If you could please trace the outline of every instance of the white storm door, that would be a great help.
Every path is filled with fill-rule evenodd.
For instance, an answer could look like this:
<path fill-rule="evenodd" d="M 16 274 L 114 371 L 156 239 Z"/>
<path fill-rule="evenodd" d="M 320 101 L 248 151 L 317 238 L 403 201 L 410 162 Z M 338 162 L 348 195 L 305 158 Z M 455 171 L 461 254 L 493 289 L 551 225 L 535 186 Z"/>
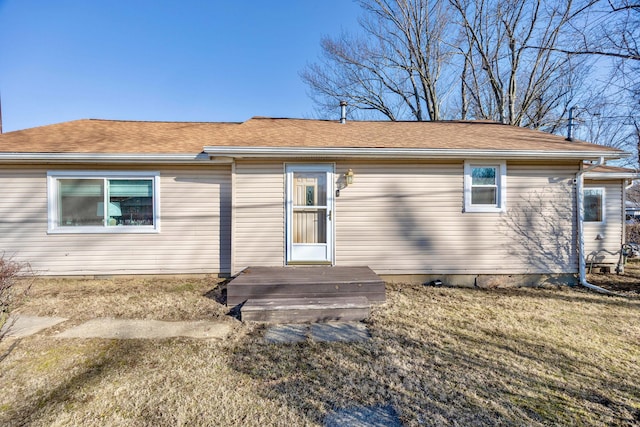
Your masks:
<path fill-rule="evenodd" d="M 287 241 L 287 262 L 291 264 L 299 263 L 320 264 L 332 264 L 334 251 L 333 244 L 333 206 L 334 202 L 333 191 L 333 165 L 318 164 L 316 165 L 286 165 L 287 192 L 286 197 Z"/>

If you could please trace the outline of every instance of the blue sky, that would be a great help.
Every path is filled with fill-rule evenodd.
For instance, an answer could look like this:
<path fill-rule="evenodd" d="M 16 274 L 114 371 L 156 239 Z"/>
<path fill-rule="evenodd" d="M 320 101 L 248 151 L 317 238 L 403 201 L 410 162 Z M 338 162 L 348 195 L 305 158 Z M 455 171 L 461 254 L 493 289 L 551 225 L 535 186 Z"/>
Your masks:
<path fill-rule="evenodd" d="M 253 116 L 292 117 L 314 117 L 314 107 L 298 74 L 306 64 L 319 58 L 321 37 L 354 28 L 360 13 L 358 6 L 349 0 L 285 0 L 269 1 L 231 0 L 227 1 L 203 0 L 0 0 L 0 91 L 4 132 L 82 118 L 142 120 L 211 121 L 243 121 Z"/>

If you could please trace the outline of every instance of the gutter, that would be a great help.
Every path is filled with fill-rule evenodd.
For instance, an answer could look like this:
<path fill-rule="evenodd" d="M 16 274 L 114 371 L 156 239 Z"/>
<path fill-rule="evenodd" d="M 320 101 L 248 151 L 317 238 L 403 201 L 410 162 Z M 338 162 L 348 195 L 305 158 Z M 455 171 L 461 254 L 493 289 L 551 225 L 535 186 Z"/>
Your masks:
<path fill-rule="evenodd" d="M 597 292 L 609 295 L 617 295 L 616 293 L 592 284 L 587 281 L 586 276 L 586 262 L 584 242 L 584 196 L 583 192 L 584 188 L 584 174 L 593 169 L 604 164 L 604 158 L 600 157 L 596 162 L 592 164 L 586 169 L 581 168 L 579 172 L 576 173 L 576 192 L 578 216 L 578 231 L 577 235 L 578 245 L 579 279 L 580 285 Z"/>
<path fill-rule="evenodd" d="M 231 164 L 232 159 L 228 158 L 213 159 L 208 155 L 203 153 L 197 154 L 149 154 L 121 153 L 117 154 L 91 153 L 0 153 L 0 163 L 36 163 L 40 164 L 73 163 L 101 163 L 140 164 L 144 163 L 155 164 L 161 163 L 172 164 L 200 164 L 204 163 L 211 164 Z"/>
<path fill-rule="evenodd" d="M 627 181 L 631 181 L 636 179 L 640 179 L 640 173 L 606 172 L 601 172 L 593 173 L 595 172 L 590 172 L 586 174 L 586 179 L 600 180 L 623 179 Z"/>
<path fill-rule="evenodd" d="M 236 158 L 327 158 L 398 159 L 494 159 L 498 158 L 506 160 L 529 159 L 565 159 L 578 160 L 617 159 L 631 156 L 628 152 L 592 151 L 507 150 L 427 149 L 345 148 L 318 147 L 314 148 L 304 147 L 237 147 L 205 146 L 203 152 L 196 154 L 160 154 L 112 153 L 48 153 L 0 152 L 0 163 L 110 163 L 135 164 L 146 163 L 153 164 L 164 163 L 169 164 L 186 163 L 230 164 Z"/>
<path fill-rule="evenodd" d="M 512 159 L 549 159 L 596 160 L 601 158 L 614 159 L 629 157 L 630 153 L 618 151 L 614 152 L 610 151 L 550 150 L 507 150 L 457 149 L 375 148 L 367 148 L 345 147 L 340 148 L 330 147 L 255 147 L 231 146 L 204 146 L 204 152 L 211 156 L 222 156 L 238 158 L 246 157 L 251 158 L 339 158 L 348 157 L 352 158 L 415 159 L 494 159 L 498 158 L 507 160 Z"/>

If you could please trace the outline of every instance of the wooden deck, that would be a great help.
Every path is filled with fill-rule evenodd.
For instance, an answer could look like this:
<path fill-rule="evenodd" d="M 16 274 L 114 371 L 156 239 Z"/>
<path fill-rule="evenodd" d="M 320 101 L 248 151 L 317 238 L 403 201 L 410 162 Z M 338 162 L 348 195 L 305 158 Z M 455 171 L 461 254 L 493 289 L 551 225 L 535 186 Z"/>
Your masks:
<path fill-rule="evenodd" d="M 364 320 L 370 315 L 370 304 L 366 297 L 343 297 L 321 298 L 312 299 L 308 298 L 248 299 L 241 309 L 241 316 L 243 321 L 253 321 L 273 323 L 327 322 L 334 321 L 347 322 Z"/>
<path fill-rule="evenodd" d="M 237 277 L 230 281 L 227 287 L 227 305 L 232 306 L 238 305 L 250 299 L 307 298 L 351 297 L 364 296 L 371 302 L 383 302 L 385 298 L 385 282 L 368 267 L 309 266 L 302 267 L 250 267 L 242 271 Z"/>

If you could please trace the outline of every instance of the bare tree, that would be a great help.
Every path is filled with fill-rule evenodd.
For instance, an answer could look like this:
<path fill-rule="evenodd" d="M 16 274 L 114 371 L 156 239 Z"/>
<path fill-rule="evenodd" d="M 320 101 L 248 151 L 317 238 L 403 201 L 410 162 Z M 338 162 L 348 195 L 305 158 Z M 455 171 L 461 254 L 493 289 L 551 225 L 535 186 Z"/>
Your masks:
<path fill-rule="evenodd" d="M 615 24 L 613 28 L 603 27 L 604 37 L 606 43 L 600 53 L 603 54 L 614 54 L 618 59 L 619 68 L 621 76 L 628 82 L 628 89 L 635 101 L 634 109 L 636 114 L 640 108 L 638 98 L 640 98 L 640 2 L 628 0 L 624 0 L 616 2 L 609 0 L 612 14 L 616 15 Z"/>
<path fill-rule="evenodd" d="M 447 91 L 440 83 L 443 67 L 452 54 L 452 49 L 443 41 L 449 25 L 448 15 L 449 11 L 444 2 L 436 0 L 361 0 L 361 5 L 366 14 L 360 21 L 362 35 L 358 37 L 344 34 L 336 38 L 325 37 L 321 42 L 323 62 L 309 65 L 300 75 L 309 86 L 316 103 L 322 108 L 333 110 L 340 100 L 346 100 L 352 108 L 377 111 L 390 120 L 406 119 L 417 120 L 439 120 L 442 116 L 441 110 L 444 95 Z"/>
<path fill-rule="evenodd" d="M 358 118 L 383 117 L 390 120 L 485 119 L 557 133 L 566 133 L 569 109 L 577 104 L 582 106 L 579 138 L 634 151 L 638 140 L 637 125 L 640 121 L 640 64 L 638 53 L 640 34 L 640 6 L 636 0 L 359 0 L 363 12 L 359 33 L 324 38 L 321 45 L 323 55 L 321 61 L 309 65 L 300 73 L 317 105 L 326 112 L 335 112 L 340 101 L 348 101 L 351 115 Z M 602 67 L 602 57 L 614 60 L 615 79 Z"/>
<path fill-rule="evenodd" d="M 359 36 L 347 35 L 322 40 L 323 61 L 308 66 L 301 74 L 317 104 L 325 110 L 334 111 L 340 100 L 347 100 L 351 108 L 376 111 L 388 119 L 435 120 L 447 118 L 491 119 L 514 125 L 542 128 L 556 128 L 574 93 L 572 89 L 582 75 L 583 63 L 555 50 L 567 22 L 580 12 L 570 0 L 560 8 L 557 1 L 444 0 L 360 0 L 364 15 L 360 22 L 362 31 Z M 459 101 L 452 101 L 453 87 L 460 87 Z M 531 49 L 531 44 L 538 44 L 545 48 Z"/>
<path fill-rule="evenodd" d="M 594 64 L 590 88 L 583 93 L 580 103 L 585 113 L 578 123 L 581 133 L 579 137 L 598 143 L 637 152 L 640 145 L 640 36 L 640 3 L 636 0 L 602 0 L 587 4 L 578 18 L 570 21 L 570 32 L 572 37 L 552 48 L 557 52 L 580 58 L 589 58 Z M 638 156 L 626 162 L 625 166 L 637 165 Z M 542 49 L 541 45 L 531 44 L 531 49 Z"/>
<path fill-rule="evenodd" d="M 572 39 L 570 45 L 553 47 L 556 51 L 577 55 L 594 55 L 632 61 L 640 61 L 640 3 L 636 0 L 611 0 L 603 1 L 590 1 L 582 11 L 588 11 L 583 18 L 573 23 L 573 34 L 577 36 Z M 541 46 L 533 46 L 537 48 L 544 48 Z"/>
<path fill-rule="evenodd" d="M 567 24 L 584 10 L 585 5 L 577 7 L 570 0 L 564 3 L 559 2 L 520 0 L 506 2 L 498 0 L 449 0 L 455 10 L 463 36 L 463 42 L 459 47 L 459 52 L 464 58 L 464 67 L 461 75 L 463 104 L 469 104 L 474 118 L 495 120 L 512 125 L 554 130 L 562 120 L 562 113 L 575 95 L 575 87 L 584 75 L 585 63 L 555 49 L 562 40 Z M 533 43 L 539 47 L 532 49 Z"/>

